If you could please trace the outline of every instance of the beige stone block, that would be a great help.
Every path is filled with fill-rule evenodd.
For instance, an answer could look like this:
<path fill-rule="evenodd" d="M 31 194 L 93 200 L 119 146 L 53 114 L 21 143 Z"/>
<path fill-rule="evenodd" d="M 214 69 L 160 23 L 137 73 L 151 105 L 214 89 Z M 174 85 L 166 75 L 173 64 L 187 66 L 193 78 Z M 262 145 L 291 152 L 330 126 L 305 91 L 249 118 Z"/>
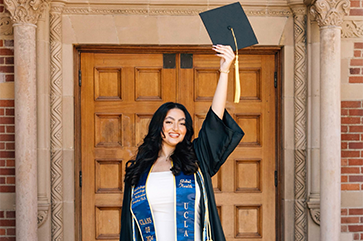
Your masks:
<path fill-rule="evenodd" d="M 294 47 L 292 46 L 285 46 L 283 50 L 283 59 L 284 57 L 283 64 L 283 96 L 286 97 L 294 97 Z"/>
<path fill-rule="evenodd" d="M 63 207 L 64 208 L 63 213 L 63 217 L 64 231 L 65 229 L 64 236 L 64 240 L 70 241 L 74 241 L 75 239 L 75 224 L 74 215 L 75 217 L 74 208 L 74 203 L 72 202 L 64 202 Z M 84 227 L 82 228 L 86 228 L 88 227 Z"/>
<path fill-rule="evenodd" d="M 290 149 L 285 149 L 284 152 L 284 199 L 289 200 L 293 200 L 294 198 L 294 172 L 294 151 Z"/>
<path fill-rule="evenodd" d="M 49 81 L 50 77 L 50 67 L 49 46 L 49 42 L 43 41 L 37 41 L 37 91 L 37 95 L 44 94 L 49 94 L 50 90 L 50 85 Z"/>
<path fill-rule="evenodd" d="M 39 229 L 38 227 L 38 241 L 47 241 L 51 240 L 51 214 L 49 210 L 47 220 L 45 222 Z"/>
<path fill-rule="evenodd" d="M 120 44 L 159 44 L 158 25 L 158 20 L 157 16 L 135 15 L 115 15 L 114 18 L 118 37 Z M 174 31 L 170 32 L 171 35 Z"/>
<path fill-rule="evenodd" d="M 356 41 L 350 40 L 346 40 L 342 39 L 341 44 L 341 59 L 349 59 L 353 57 L 354 57 L 354 42 Z"/>
<path fill-rule="evenodd" d="M 210 40 L 207 34 L 203 24 L 199 16 L 159 16 L 157 19 L 159 42 L 161 44 L 211 44 Z"/>
<path fill-rule="evenodd" d="M 284 131 L 284 139 L 283 141 L 284 145 L 284 149 L 294 149 L 294 98 L 288 98 L 284 97 L 286 98 L 283 98 L 284 111 L 283 109 L 284 128 L 283 133 Z"/>
<path fill-rule="evenodd" d="M 284 241 L 294 241 L 294 212 L 294 200 L 285 200 L 284 203 L 284 226 Z"/>
<path fill-rule="evenodd" d="M 15 210 L 15 193 L 0 193 L 0 210 Z"/>
<path fill-rule="evenodd" d="M 320 96 L 314 96 L 316 97 L 311 97 L 311 107 L 309 110 L 310 113 L 308 115 L 310 116 L 311 122 L 310 126 L 311 126 L 309 135 L 308 136 L 312 139 L 310 140 L 311 144 L 311 148 L 319 148 L 320 144 L 320 100 Z"/>
<path fill-rule="evenodd" d="M 62 62 L 63 66 L 62 72 L 63 80 L 63 96 L 74 96 L 74 72 L 73 47 L 71 44 L 63 44 L 62 47 L 62 54 L 63 58 Z"/>
<path fill-rule="evenodd" d="M 342 191 L 341 194 L 341 206 L 344 207 L 351 207 L 349 208 L 356 207 L 360 207 L 360 209 L 363 205 L 363 192 Z"/>
<path fill-rule="evenodd" d="M 312 149 L 308 151 L 310 154 L 308 160 L 309 161 L 308 168 L 308 172 L 309 192 L 315 195 L 319 194 L 320 192 L 320 149 Z"/>
<path fill-rule="evenodd" d="M 74 151 L 72 150 L 63 150 L 63 186 L 64 184 L 63 193 L 64 193 L 63 198 L 64 202 L 73 203 L 74 201 L 74 188 L 75 190 L 74 182 L 75 184 L 74 177 Z"/>
<path fill-rule="evenodd" d="M 37 133 L 37 139 L 38 149 L 42 149 L 47 148 L 49 149 L 50 145 L 50 96 L 45 94 L 42 94 L 37 96 L 37 126 L 38 124 Z"/>
<path fill-rule="evenodd" d="M 14 82 L 6 82 L 4 83 L 0 83 L 0 99 L 14 99 Z"/>
<path fill-rule="evenodd" d="M 50 169 L 50 150 L 48 149 L 39 149 L 39 147 L 37 151 L 38 159 L 38 163 L 37 167 L 38 173 L 37 172 L 38 186 L 38 197 L 42 197 L 43 201 L 42 199 L 41 201 L 50 203 L 50 195 L 51 189 L 50 184 L 51 186 Z"/>
<path fill-rule="evenodd" d="M 309 62 L 310 60 L 310 66 L 309 66 L 311 70 L 310 69 L 311 87 L 311 95 L 314 96 L 320 96 L 320 43 L 313 43 L 310 45 L 310 49 L 311 47 Z"/>
<path fill-rule="evenodd" d="M 76 34 L 74 29 L 73 28 L 70 16 L 66 15 L 63 15 L 62 18 L 62 43 L 65 44 L 74 44 L 78 43 L 76 38 Z"/>
<path fill-rule="evenodd" d="M 309 211 L 308 216 L 308 239 L 306 240 L 313 241 L 320 241 L 320 226 L 315 223 L 312 219 Z"/>
<path fill-rule="evenodd" d="M 93 44 L 97 43 L 110 44 L 118 44 L 119 42 L 117 35 L 117 31 L 114 20 L 113 16 L 107 15 L 71 15 L 69 17 L 75 33 L 76 35 L 77 43 L 82 44 Z"/>
<path fill-rule="evenodd" d="M 353 241 L 353 233 L 341 233 L 340 240 L 341 241 Z"/>
<path fill-rule="evenodd" d="M 310 39 L 311 43 L 320 43 L 320 30 L 318 25 L 316 21 L 312 21 L 310 25 L 310 36 L 311 34 L 310 38 L 312 39 Z"/>
<path fill-rule="evenodd" d="M 362 100 L 363 98 L 363 85 L 355 84 L 342 84 L 341 87 L 341 99 L 342 101 L 347 100 Z"/>
<path fill-rule="evenodd" d="M 74 148 L 74 98 L 70 96 L 63 96 L 63 149 L 68 150 L 73 150 Z"/>
<path fill-rule="evenodd" d="M 350 59 L 341 59 L 341 72 L 340 70 L 341 77 L 341 81 L 342 85 L 344 83 L 349 83 L 349 65 Z"/>
<path fill-rule="evenodd" d="M 282 35 L 284 29 L 287 21 L 287 17 L 254 17 L 250 16 L 249 19 L 254 31 L 259 43 L 259 45 L 279 45 Z"/>
<path fill-rule="evenodd" d="M 279 45 L 290 46 L 294 46 L 294 41 L 293 30 L 294 26 L 293 17 L 288 17 L 286 21 L 286 23 L 282 34 L 280 40 Z"/>

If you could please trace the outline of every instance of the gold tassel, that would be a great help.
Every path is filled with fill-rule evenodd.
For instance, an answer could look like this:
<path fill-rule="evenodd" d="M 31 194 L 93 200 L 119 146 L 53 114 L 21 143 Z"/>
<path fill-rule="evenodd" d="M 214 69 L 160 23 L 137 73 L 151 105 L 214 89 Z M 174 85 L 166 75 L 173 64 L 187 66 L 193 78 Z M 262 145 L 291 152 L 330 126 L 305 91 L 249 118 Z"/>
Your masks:
<path fill-rule="evenodd" d="M 234 33 L 233 28 L 230 28 L 231 31 L 234 39 L 236 49 L 235 70 L 235 94 L 234 103 L 239 103 L 241 90 L 240 91 L 240 86 L 239 69 L 238 51 L 238 48 L 236 38 Z"/>

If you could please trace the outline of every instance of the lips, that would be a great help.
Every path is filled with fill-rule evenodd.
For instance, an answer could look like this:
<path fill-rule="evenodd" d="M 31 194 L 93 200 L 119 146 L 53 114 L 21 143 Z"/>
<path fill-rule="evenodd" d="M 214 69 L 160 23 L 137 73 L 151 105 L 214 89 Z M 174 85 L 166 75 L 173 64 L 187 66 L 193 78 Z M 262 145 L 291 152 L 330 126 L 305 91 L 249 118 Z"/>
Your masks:
<path fill-rule="evenodd" d="M 169 136 L 173 138 L 178 138 L 180 135 L 181 134 L 173 133 L 169 133 Z"/>

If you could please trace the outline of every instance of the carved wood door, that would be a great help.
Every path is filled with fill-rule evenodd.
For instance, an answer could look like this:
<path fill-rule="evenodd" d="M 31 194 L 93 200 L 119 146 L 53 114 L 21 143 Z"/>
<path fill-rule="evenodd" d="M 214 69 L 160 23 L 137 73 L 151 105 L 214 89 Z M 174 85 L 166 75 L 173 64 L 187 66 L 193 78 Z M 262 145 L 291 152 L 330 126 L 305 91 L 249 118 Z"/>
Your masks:
<path fill-rule="evenodd" d="M 81 53 L 82 84 L 81 91 L 81 132 L 82 180 L 82 241 L 101 240 L 118 240 L 123 196 L 123 184 L 125 164 L 134 155 L 138 145 L 146 134 L 148 123 L 156 109 L 164 102 L 175 101 L 185 105 L 193 118 L 195 131 L 198 132 L 209 108 L 218 80 L 219 59 L 212 51 L 202 48 L 188 49 L 190 54 L 183 54 L 179 48 L 166 49 L 174 54 L 163 55 L 164 48 L 138 50 L 115 54 L 103 53 Z M 239 104 L 233 104 L 234 82 L 234 74 L 230 74 L 227 110 L 247 134 L 213 179 L 217 205 L 227 240 L 275 240 L 275 189 L 274 182 L 276 133 L 275 126 L 275 91 L 273 80 L 275 63 L 274 55 L 249 54 L 240 56 L 240 71 L 242 92 Z"/>

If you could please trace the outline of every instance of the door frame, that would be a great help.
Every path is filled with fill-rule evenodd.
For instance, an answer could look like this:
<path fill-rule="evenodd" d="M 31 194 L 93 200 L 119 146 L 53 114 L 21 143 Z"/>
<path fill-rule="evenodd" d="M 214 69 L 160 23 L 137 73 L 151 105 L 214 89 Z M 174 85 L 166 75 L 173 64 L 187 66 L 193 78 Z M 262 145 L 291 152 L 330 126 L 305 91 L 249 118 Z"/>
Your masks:
<path fill-rule="evenodd" d="M 81 53 L 111 53 L 115 54 L 136 53 L 191 53 L 195 54 L 208 53 L 212 52 L 210 45 L 73 45 L 74 95 L 74 154 L 75 206 L 75 240 L 82 241 L 82 218 L 81 181 L 80 174 L 82 165 L 81 160 L 81 87 L 79 78 L 81 58 Z M 283 203 L 284 191 L 284 167 L 283 144 L 283 112 L 282 91 L 283 81 L 282 83 L 283 46 L 253 46 L 239 50 L 239 55 L 255 54 L 256 55 L 275 55 L 275 63 L 276 80 L 277 87 L 275 88 L 276 104 L 275 108 L 276 116 L 276 137 L 275 162 L 277 174 L 276 179 L 277 183 L 275 204 L 276 203 L 275 213 L 276 225 L 276 240 L 284 240 L 284 207 Z"/>

